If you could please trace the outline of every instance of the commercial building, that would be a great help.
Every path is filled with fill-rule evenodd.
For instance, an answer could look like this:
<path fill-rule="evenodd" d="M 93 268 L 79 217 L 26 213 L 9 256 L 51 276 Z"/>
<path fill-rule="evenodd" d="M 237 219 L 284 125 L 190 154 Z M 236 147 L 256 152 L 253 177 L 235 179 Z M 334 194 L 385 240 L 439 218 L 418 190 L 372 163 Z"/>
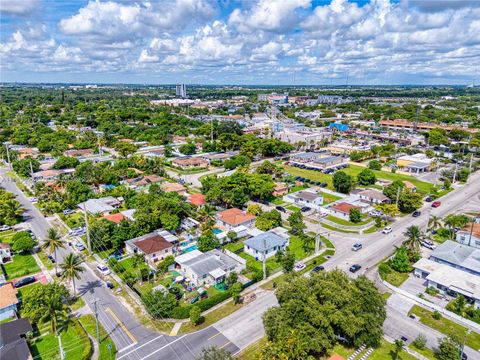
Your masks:
<path fill-rule="evenodd" d="M 417 153 L 419 154 L 401 156 L 397 158 L 397 166 L 400 168 L 404 168 L 408 171 L 414 173 L 426 172 L 431 170 L 433 160 L 429 158 L 424 153 Z"/>
<path fill-rule="evenodd" d="M 177 84 L 176 87 L 176 96 L 183 98 L 186 98 L 187 96 L 187 92 L 186 85 L 184 84 Z"/>
<path fill-rule="evenodd" d="M 437 128 L 442 129 L 448 132 L 456 129 L 460 129 L 468 132 L 475 133 L 479 130 L 477 129 L 457 126 L 445 125 L 429 123 L 419 122 L 416 125 L 415 122 L 410 121 L 401 119 L 394 120 L 382 120 L 379 122 L 379 126 L 385 127 L 389 129 L 414 131 L 415 130 L 428 131 Z"/>
<path fill-rule="evenodd" d="M 340 156 L 329 156 L 325 157 L 322 157 L 317 159 L 313 161 L 314 167 L 320 168 L 321 169 L 325 169 L 345 163 L 346 161 L 347 160 Z"/>
<path fill-rule="evenodd" d="M 430 256 L 430 260 L 434 261 L 441 264 L 447 265 L 452 268 L 455 268 L 480 277 L 480 249 L 466 245 L 460 244 L 451 240 L 447 240 L 433 251 Z"/>

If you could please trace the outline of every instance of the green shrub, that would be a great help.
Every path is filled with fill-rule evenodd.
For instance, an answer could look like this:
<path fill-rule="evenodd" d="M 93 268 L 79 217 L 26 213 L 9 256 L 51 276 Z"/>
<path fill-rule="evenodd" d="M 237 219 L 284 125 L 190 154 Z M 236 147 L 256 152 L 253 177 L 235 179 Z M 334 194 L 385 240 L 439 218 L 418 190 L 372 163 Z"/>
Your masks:
<path fill-rule="evenodd" d="M 432 317 L 436 320 L 440 320 L 442 317 L 441 313 L 437 310 L 435 310 L 432 315 Z"/>
<path fill-rule="evenodd" d="M 434 296 L 436 296 L 439 292 L 440 291 L 436 288 L 431 286 L 429 287 L 424 291 L 429 295 Z"/>

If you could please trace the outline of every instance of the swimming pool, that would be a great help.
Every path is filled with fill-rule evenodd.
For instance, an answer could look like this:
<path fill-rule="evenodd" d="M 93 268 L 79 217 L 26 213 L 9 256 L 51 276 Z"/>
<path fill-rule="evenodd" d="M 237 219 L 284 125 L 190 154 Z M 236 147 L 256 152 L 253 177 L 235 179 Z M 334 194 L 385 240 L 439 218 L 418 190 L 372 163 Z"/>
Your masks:
<path fill-rule="evenodd" d="M 197 250 L 198 248 L 197 244 L 194 244 L 184 249 L 184 253 L 190 252 L 194 250 Z"/>
<path fill-rule="evenodd" d="M 218 234 L 222 233 L 223 231 L 222 230 L 217 228 L 213 228 L 213 233 L 217 235 Z"/>

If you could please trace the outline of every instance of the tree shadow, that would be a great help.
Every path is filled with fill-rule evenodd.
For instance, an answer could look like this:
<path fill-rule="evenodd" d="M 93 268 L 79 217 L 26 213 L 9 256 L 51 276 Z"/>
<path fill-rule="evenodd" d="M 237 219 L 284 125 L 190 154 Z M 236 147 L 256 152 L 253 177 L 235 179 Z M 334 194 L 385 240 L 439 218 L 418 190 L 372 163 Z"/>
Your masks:
<path fill-rule="evenodd" d="M 92 281 L 88 281 L 87 283 L 83 284 L 78 288 L 78 292 L 77 296 L 82 296 L 87 293 L 94 293 L 94 289 L 102 286 L 102 282 L 99 280 L 96 280 Z"/>

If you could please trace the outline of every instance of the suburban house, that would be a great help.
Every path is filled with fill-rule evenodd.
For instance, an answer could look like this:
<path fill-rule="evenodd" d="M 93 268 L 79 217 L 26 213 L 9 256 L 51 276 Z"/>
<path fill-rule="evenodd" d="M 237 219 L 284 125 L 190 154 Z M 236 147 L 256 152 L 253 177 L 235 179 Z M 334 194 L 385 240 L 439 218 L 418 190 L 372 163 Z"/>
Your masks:
<path fill-rule="evenodd" d="M 60 170 L 50 169 L 48 170 L 44 170 L 33 173 L 33 180 L 36 181 L 42 181 L 46 182 L 53 181 L 57 180 L 62 174 L 69 174 L 73 173 L 76 169 L 66 169 Z"/>
<path fill-rule="evenodd" d="M 72 150 L 67 150 L 64 152 L 64 156 L 71 157 L 83 157 L 92 156 L 94 153 L 92 149 L 70 149 Z"/>
<path fill-rule="evenodd" d="M 11 247 L 9 243 L 2 243 L 4 242 L 0 243 L 0 264 L 4 264 L 9 262 L 12 261 Z"/>
<path fill-rule="evenodd" d="M 21 160 L 26 158 L 29 157 L 36 159 L 41 153 L 40 152 L 37 148 L 19 147 L 19 148 L 12 147 L 13 150 L 17 151 L 18 155 L 18 159 Z"/>
<path fill-rule="evenodd" d="M 192 204 L 198 207 L 205 205 L 206 201 L 205 200 L 205 195 L 198 193 L 196 193 L 189 196 L 188 201 Z"/>
<path fill-rule="evenodd" d="M 162 182 L 163 178 L 157 175 L 148 175 L 146 176 L 140 176 L 136 178 L 130 179 L 125 180 L 125 181 L 128 185 L 129 188 L 138 190 L 147 189 L 152 184 L 157 184 Z"/>
<path fill-rule="evenodd" d="M 176 159 L 171 162 L 174 166 L 184 169 L 194 168 L 203 167 L 207 167 L 209 163 L 205 160 L 201 158 L 197 157 L 191 157 L 193 158 L 181 159 Z"/>
<path fill-rule="evenodd" d="M 306 189 L 308 190 L 303 190 L 283 196 L 284 201 L 298 205 L 302 207 L 306 206 L 318 210 L 320 209 L 323 202 L 323 196 L 312 189 Z"/>
<path fill-rule="evenodd" d="M 230 239 L 228 237 L 228 233 L 233 231 L 236 235 L 236 239 L 248 236 L 248 228 L 242 225 L 236 227 L 229 230 L 223 231 L 217 234 L 215 234 L 216 238 L 219 240 L 220 244 L 224 244 L 225 243 L 230 242 Z"/>
<path fill-rule="evenodd" d="M 262 233 L 244 241 L 244 252 L 245 252 L 253 257 L 257 260 L 262 260 L 263 262 L 264 257 L 267 259 L 275 255 L 279 251 L 284 251 L 289 244 L 289 239 L 288 235 L 282 236 L 271 230 L 270 231 Z"/>
<path fill-rule="evenodd" d="M 180 195 L 182 196 L 186 194 L 187 193 L 187 189 L 182 185 L 178 183 L 174 183 L 166 182 L 164 183 L 162 183 L 160 187 L 165 192 L 175 192 Z"/>
<path fill-rule="evenodd" d="M 452 268 L 454 268 L 479 276 L 480 274 L 480 249 L 465 245 L 449 240 L 447 240 L 433 251 L 430 256 L 430 260 L 447 265 Z"/>
<path fill-rule="evenodd" d="M 331 205 L 329 208 L 331 215 L 347 220 L 349 220 L 349 216 L 351 208 L 352 209 L 357 209 L 361 211 L 361 207 L 345 202 L 341 202 Z"/>
<path fill-rule="evenodd" d="M 153 267 L 156 267 L 156 263 L 163 260 L 166 257 L 174 254 L 174 246 L 178 241 L 177 237 L 164 230 L 160 230 L 126 241 L 125 244 L 127 253 L 130 254 L 139 253 L 144 255 L 146 263 Z"/>
<path fill-rule="evenodd" d="M 111 196 L 101 198 L 97 199 L 90 199 L 84 202 L 78 204 L 78 208 L 82 210 L 86 210 L 89 214 L 106 214 L 110 212 L 119 207 L 121 202 L 119 198 L 115 198 Z"/>
<path fill-rule="evenodd" d="M 410 181 L 404 180 L 402 182 L 405 186 L 405 188 L 411 190 L 412 192 L 416 192 L 417 191 L 417 187 L 412 183 Z"/>
<path fill-rule="evenodd" d="M 404 168 L 408 171 L 414 173 L 418 173 L 423 172 L 430 171 L 433 160 L 426 155 L 422 153 L 417 153 L 419 154 L 407 155 L 401 156 L 397 158 L 397 167 Z"/>
<path fill-rule="evenodd" d="M 17 307 L 19 303 L 17 296 L 17 288 L 15 288 L 11 282 L 10 282 L 0 287 L 0 321 L 10 318 L 16 317 Z"/>
<path fill-rule="evenodd" d="M 113 222 L 117 224 L 120 224 L 122 220 L 130 221 L 134 221 L 134 217 L 135 209 L 132 209 L 128 210 L 124 210 L 114 214 L 109 214 L 102 217 L 102 218 Z"/>
<path fill-rule="evenodd" d="M 237 208 L 231 208 L 217 213 L 217 223 L 221 226 L 225 228 L 226 230 L 230 230 L 238 226 L 242 225 L 246 227 L 250 227 L 254 224 L 256 217 L 241 210 Z"/>
<path fill-rule="evenodd" d="M 380 204 L 384 203 L 388 204 L 391 202 L 390 199 L 381 192 L 377 190 L 373 189 L 368 189 L 357 192 L 356 194 L 359 198 L 373 204 Z"/>
<path fill-rule="evenodd" d="M 273 190 L 272 195 L 276 197 L 281 196 L 288 194 L 289 188 L 287 184 L 282 182 L 277 182 L 276 184 L 275 182 L 274 192 Z"/>
<path fill-rule="evenodd" d="M 217 249 L 214 249 L 204 253 L 198 250 L 194 250 L 186 253 L 175 258 L 176 268 L 197 287 L 205 285 L 210 286 L 224 282 L 227 276 L 232 272 L 240 272 L 246 268 L 246 260 L 230 252 L 223 252 Z"/>
<path fill-rule="evenodd" d="M 480 223 L 473 222 L 468 224 L 457 232 L 456 237 L 457 242 L 477 248 L 480 248 Z"/>
<path fill-rule="evenodd" d="M 224 153 L 209 154 L 201 156 L 201 158 L 207 161 L 210 163 L 213 161 L 224 161 L 229 159 L 234 156 L 239 155 L 240 152 L 238 151 L 232 151 Z"/>
<path fill-rule="evenodd" d="M 25 335 L 33 331 L 33 329 L 28 318 L 23 318 L 1 324 L 0 325 L 0 359 L 11 360 L 32 360 L 33 358 L 28 345 Z"/>
<path fill-rule="evenodd" d="M 432 287 L 438 289 L 441 294 L 453 297 L 460 295 L 464 296 L 470 304 L 471 302 L 476 310 L 480 305 L 480 277 L 456 268 L 424 258 L 422 258 L 413 265 L 415 275 L 426 280 L 426 288 Z"/>

